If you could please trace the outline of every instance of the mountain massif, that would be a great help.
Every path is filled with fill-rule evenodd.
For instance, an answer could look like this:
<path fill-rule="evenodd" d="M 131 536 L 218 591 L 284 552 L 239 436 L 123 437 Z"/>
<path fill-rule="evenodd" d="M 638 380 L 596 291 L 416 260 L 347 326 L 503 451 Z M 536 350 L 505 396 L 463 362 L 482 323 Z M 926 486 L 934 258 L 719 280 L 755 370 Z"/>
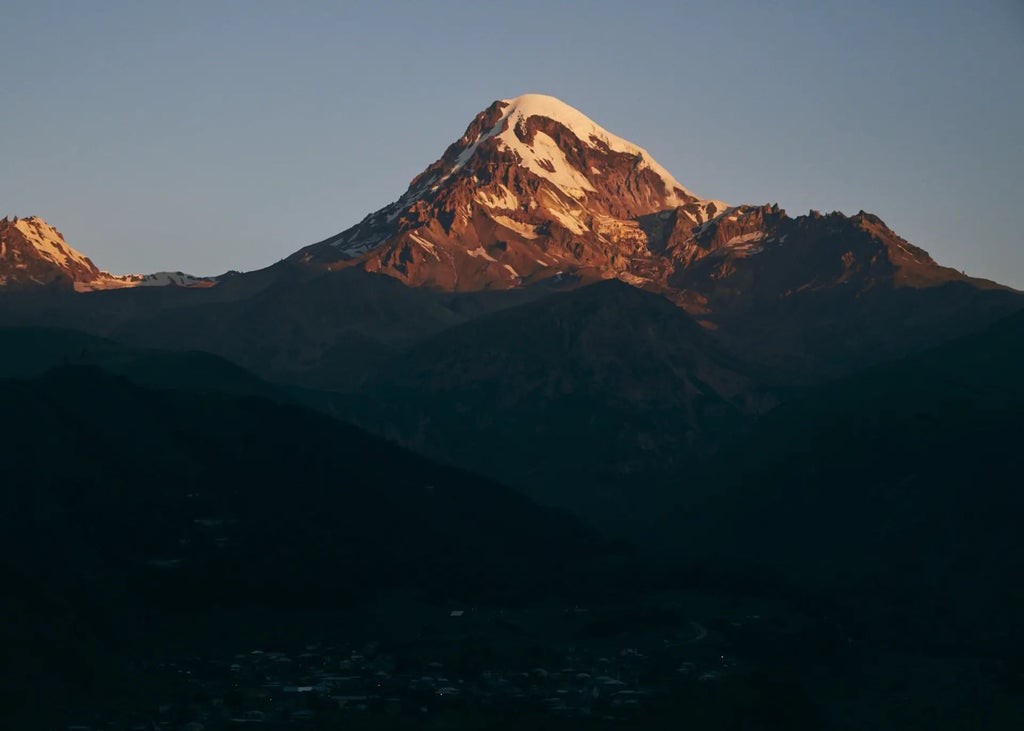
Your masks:
<path fill-rule="evenodd" d="M 475 118 L 461 138 L 412 182 L 403 197 L 372 215 L 355 227 L 294 254 L 294 260 L 337 267 L 354 261 L 368 270 L 384 272 L 413 285 L 431 285 L 450 290 L 505 289 L 559 277 L 577 277 L 586 282 L 618 276 L 640 277 L 652 249 L 642 219 L 670 209 L 691 226 L 703 223 L 727 210 L 723 202 L 702 200 L 686 190 L 643 149 L 609 133 L 576 110 L 552 97 L 528 95 L 494 103 Z"/>
<path fill-rule="evenodd" d="M 99 656 L 133 657 L 130 642 L 218 612 L 271 612 L 257 623 L 275 628 L 311 609 L 333 611 L 391 595 L 487 604 L 564 602 L 572 594 L 600 603 L 663 592 L 710 592 L 714 600 L 687 598 L 688 612 L 717 612 L 716 624 L 621 604 L 600 619 L 579 606 L 561 607 L 554 643 L 585 648 L 600 671 L 567 673 L 617 724 L 659 691 L 619 690 L 664 675 L 713 728 L 912 728 L 927 713 L 956 727 L 994 728 L 1024 709 L 1021 667 L 999 653 L 1024 647 L 1015 619 L 1024 601 L 1014 583 L 1024 563 L 1015 528 L 1021 513 L 1016 452 L 1024 410 L 1017 371 L 1024 339 L 1021 292 L 944 267 L 869 212 L 789 215 L 775 204 L 728 204 L 693 194 L 639 146 L 617 137 L 557 98 L 529 94 L 492 103 L 400 197 L 353 226 L 261 270 L 201 279 L 182 274 L 114 275 L 100 270 L 38 217 L 0 221 L 0 398 L 12 415 L 0 428 L 3 560 L 6 661 L 0 702 L 32 711 L 50 664 L 64 665 L 72 684 L 97 671 Z M 479 652 L 480 639 L 512 634 L 511 647 L 531 646 L 553 631 L 496 609 L 492 624 L 448 634 Z M 516 709 L 549 673 L 531 659 L 531 669 L 482 699 L 508 692 Z M 969 684 L 941 715 L 928 711 L 937 686 Z M 714 646 L 702 675 L 672 653 Z M 658 669 L 635 670 L 656 627 Z M 403 624 L 422 641 L 424 628 L 403 604 Z M 897 679 L 873 672 L 878 663 L 909 668 Z M 719 710 L 750 707 L 758 720 L 720 715 Z M 864 692 L 861 706 L 844 705 L 848 686 Z M 763 635 L 747 629 L 777 612 Z M 438 698 L 413 694 L 422 713 Z M 289 705 L 282 724 L 305 717 Z"/>
<path fill-rule="evenodd" d="M 556 98 L 532 94 L 491 103 L 401 197 L 352 227 L 262 270 L 164 286 L 77 293 L 66 287 L 26 287 L 24 274 L 7 274 L 9 285 L 0 289 L 0 324 L 72 328 L 141 348 L 204 351 L 227 359 L 269 380 L 312 393 L 305 402 L 428 454 L 516 485 L 543 501 L 579 506 L 581 494 L 628 495 L 640 484 L 663 481 L 735 440 L 772 407 L 811 387 L 975 331 L 1024 306 L 1020 293 L 942 266 L 869 213 L 788 215 L 776 205 L 731 205 L 699 197 L 683 186 L 642 148 L 616 136 Z M 73 281 L 76 290 L 100 288 L 107 279 L 38 218 L 5 223 L 5 250 L 33 263 L 35 281 Z M 595 441 L 609 447 L 579 459 Z"/>
<path fill-rule="evenodd" d="M 219 291 L 81 299 L 40 316 L 39 304 L 18 315 L 16 303 L 4 307 L 7 323 L 63 324 L 102 334 L 144 332 L 149 344 L 164 345 L 208 348 L 267 375 L 301 380 L 305 373 L 316 372 L 318 385 L 332 380 L 318 365 L 324 357 L 334 361 L 348 338 L 356 360 L 378 361 L 362 353 L 411 342 L 499 307 L 612 278 L 662 296 L 693 317 L 739 357 L 770 366 L 798 382 L 817 382 L 969 332 L 1019 308 L 1019 294 L 935 263 L 925 251 L 899 237 L 876 216 L 811 213 L 793 218 L 775 205 L 731 205 L 693 195 L 643 149 L 608 132 L 564 102 L 539 94 L 495 102 L 475 117 L 463 135 L 413 181 L 401 197 L 355 225 L 264 270 L 203 280 L 183 276 L 111 277 L 69 248 L 52 228 L 35 218 L 3 223 L 4 259 L 0 274 L 6 290 L 32 283 L 69 282 L 78 290 L 158 284 Z M 352 269 L 387 276 L 427 294 L 414 297 L 358 277 L 330 277 L 333 272 Z M 419 298 L 457 311 L 453 316 L 425 303 L 399 314 L 395 303 Z M 264 353 L 236 340 L 248 338 L 248 320 L 258 324 Z M 499 291 L 520 292 L 519 296 L 479 298 L 459 296 Z M 380 301 L 393 311 L 381 318 Z"/>

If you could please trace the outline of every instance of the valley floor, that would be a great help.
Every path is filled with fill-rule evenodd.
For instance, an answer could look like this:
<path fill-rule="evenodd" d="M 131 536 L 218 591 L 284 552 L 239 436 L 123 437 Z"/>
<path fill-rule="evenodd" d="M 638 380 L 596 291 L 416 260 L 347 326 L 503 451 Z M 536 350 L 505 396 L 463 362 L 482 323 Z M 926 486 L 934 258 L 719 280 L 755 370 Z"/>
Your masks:
<path fill-rule="evenodd" d="M 414 597 L 394 597 L 340 613 L 282 614 L 265 611 L 226 612 L 190 619 L 188 632 L 159 631 L 117 658 L 108 674 L 88 689 L 52 699 L 45 718 L 26 718 L 20 728 L 115 729 L 344 728 L 369 729 L 589 728 L 804 729 L 988 729 L 1019 728 L 1024 718 L 1024 677 L 1008 661 L 886 646 L 844 615 L 820 608 L 761 598 L 721 598 L 691 591 L 600 603 L 498 608 L 424 602 Z"/>

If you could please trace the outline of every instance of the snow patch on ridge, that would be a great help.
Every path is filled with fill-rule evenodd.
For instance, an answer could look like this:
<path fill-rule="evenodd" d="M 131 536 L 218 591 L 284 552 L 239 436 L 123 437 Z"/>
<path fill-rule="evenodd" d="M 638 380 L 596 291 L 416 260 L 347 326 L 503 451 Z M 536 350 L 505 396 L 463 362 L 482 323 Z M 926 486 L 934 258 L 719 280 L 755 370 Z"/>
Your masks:
<path fill-rule="evenodd" d="M 535 227 L 528 224 L 522 223 L 506 216 L 491 214 L 491 219 L 503 227 L 516 233 L 523 238 L 528 239 L 534 239 L 538 238 Z"/>
<path fill-rule="evenodd" d="M 734 245 L 758 241 L 764 238 L 765 234 L 761 231 L 757 231 L 732 237 L 726 242 L 726 246 Z"/>
<path fill-rule="evenodd" d="M 497 260 L 487 253 L 483 247 L 478 247 L 471 250 L 467 250 L 467 254 L 475 258 L 482 258 L 488 261 L 492 262 L 496 262 Z"/>
<path fill-rule="evenodd" d="M 141 287 L 162 287 L 167 286 L 190 287 L 209 287 L 216 285 L 216 279 L 209 277 L 198 277 L 181 272 L 164 271 L 143 275 L 138 274 L 116 275 L 101 270 L 97 279 L 85 282 L 77 281 L 73 285 L 76 291 L 82 292 Z"/>
<path fill-rule="evenodd" d="M 496 187 L 493 192 L 485 189 L 478 190 L 475 196 L 478 201 L 489 208 L 509 210 L 516 210 L 519 206 L 519 200 L 503 185 L 499 183 Z"/>
<path fill-rule="evenodd" d="M 440 258 L 433 243 L 427 240 L 415 233 L 411 232 L 407 235 L 422 248 L 432 255 L 436 260 L 440 261 Z"/>

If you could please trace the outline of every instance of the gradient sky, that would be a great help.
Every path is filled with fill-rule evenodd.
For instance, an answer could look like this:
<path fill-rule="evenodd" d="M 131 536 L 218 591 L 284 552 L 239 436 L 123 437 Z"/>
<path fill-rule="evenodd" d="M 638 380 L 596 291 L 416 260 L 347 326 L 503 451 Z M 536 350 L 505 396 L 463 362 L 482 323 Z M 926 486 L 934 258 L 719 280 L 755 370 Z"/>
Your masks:
<path fill-rule="evenodd" d="M 202 274 L 259 268 L 345 228 L 401 195 L 412 177 L 437 158 L 491 100 L 532 92 L 556 95 L 611 131 L 644 147 L 694 193 L 735 203 L 777 202 L 793 216 L 815 209 L 876 212 L 896 231 L 947 265 L 1024 289 L 1024 2 L 1020 0 L 902 0 L 898 2 L 530 2 L 61 2 L 0 0 L 0 71 L 4 98 L 0 120 L 0 215 L 42 215 L 102 268 L 121 273 L 170 269 Z"/>

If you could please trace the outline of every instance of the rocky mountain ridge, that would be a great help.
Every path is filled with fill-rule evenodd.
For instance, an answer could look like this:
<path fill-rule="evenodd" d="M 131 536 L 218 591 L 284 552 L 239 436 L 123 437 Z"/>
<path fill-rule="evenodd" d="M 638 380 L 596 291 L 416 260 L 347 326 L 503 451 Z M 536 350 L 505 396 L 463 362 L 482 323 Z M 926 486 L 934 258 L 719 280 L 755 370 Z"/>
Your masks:
<path fill-rule="evenodd" d="M 698 197 L 686 189 L 643 149 L 604 130 L 574 108 L 552 97 L 531 94 L 495 102 L 475 117 L 464 134 L 412 182 L 400 199 L 337 235 L 294 253 L 292 261 L 331 268 L 357 267 L 390 275 L 412 286 L 429 286 L 450 291 L 517 288 L 544 282 L 586 282 L 614 278 L 664 295 L 695 316 L 709 316 L 722 306 L 717 297 L 741 297 L 750 284 L 747 270 L 760 268 L 745 261 L 766 251 L 791 271 L 777 298 L 801 291 L 857 282 L 866 286 L 927 287 L 959 281 L 984 289 L 995 285 L 937 265 L 925 251 L 901 239 L 876 216 L 862 211 L 852 217 L 814 212 L 793 219 L 776 205 L 731 205 Z M 808 266 L 805 249 L 814 248 Z"/>

